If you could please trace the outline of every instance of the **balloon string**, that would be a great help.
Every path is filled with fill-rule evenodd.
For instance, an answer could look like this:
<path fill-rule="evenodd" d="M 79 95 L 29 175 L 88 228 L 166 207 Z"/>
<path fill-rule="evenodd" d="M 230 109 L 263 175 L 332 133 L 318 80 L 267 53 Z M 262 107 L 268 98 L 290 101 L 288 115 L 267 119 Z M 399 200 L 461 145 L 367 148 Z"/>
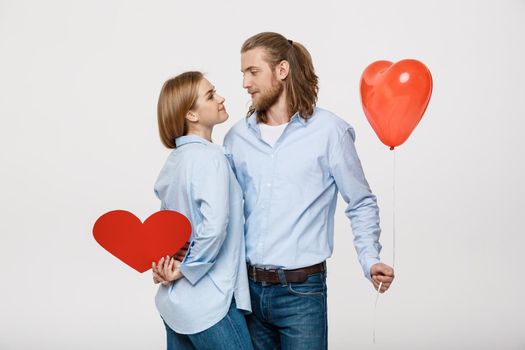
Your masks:
<path fill-rule="evenodd" d="M 393 205 L 392 214 L 393 236 L 393 254 L 392 267 L 394 270 L 395 266 L 395 258 L 396 244 L 395 246 L 396 240 L 396 215 L 395 217 L 396 209 L 396 190 L 395 185 L 396 181 L 396 153 L 394 148 L 393 155 L 393 184 L 392 188 L 393 194 Z"/>
<path fill-rule="evenodd" d="M 382 286 L 382 282 L 381 281 L 378 287 L 375 301 L 374 310 L 374 318 L 373 337 L 373 344 L 377 343 L 376 342 L 376 323 L 377 305 L 379 297 L 379 292 Z"/>
<path fill-rule="evenodd" d="M 393 243 L 392 268 L 395 269 L 395 258 L 396 226 L 395 216 L 396 208 L 396 200 L 395 202 L 396 196 L 395 184 L 396 166 L 396 153 L 394 148 L 393 150 L 393 183 L 392 187 L 393 195 L 392 223 L 393 227 Z M 374 316 L 373 339 L 373 344 L 377 343 L 376 342 L 376 323 L 377 305 L 381 288 L 383 283 L 381 281 L 377 289 L 376 297 L 374 307 Z"/>

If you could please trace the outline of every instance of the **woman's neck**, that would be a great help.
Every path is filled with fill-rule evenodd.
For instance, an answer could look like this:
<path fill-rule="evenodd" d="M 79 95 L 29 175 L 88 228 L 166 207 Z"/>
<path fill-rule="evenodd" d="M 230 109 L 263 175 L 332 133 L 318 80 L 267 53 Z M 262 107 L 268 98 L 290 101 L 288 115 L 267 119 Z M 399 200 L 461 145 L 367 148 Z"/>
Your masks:
<path fill-rule="evenodd" d="M 211 136 L 212 132 L 212 129 L 204 128 L 202 128 L 190 127 L 187 133 L 187 135 L 195 135 L 205 139 L 211 142 L 212 142 Z"/>

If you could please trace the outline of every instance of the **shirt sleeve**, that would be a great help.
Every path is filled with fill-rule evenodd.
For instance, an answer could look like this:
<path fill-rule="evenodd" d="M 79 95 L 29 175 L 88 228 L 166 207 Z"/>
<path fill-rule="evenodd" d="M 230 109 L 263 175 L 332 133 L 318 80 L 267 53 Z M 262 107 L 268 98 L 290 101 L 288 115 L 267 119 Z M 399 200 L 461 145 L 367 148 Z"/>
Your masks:
<path fill-rule="evenodd" d="M 363 269 L 365 277 L 371 280 L 370 270 L 373 265 L 380 262 L 379 254 L 381 250 L 381 245 L 379 242 L 380 233 L 379 218 L 379 211 L 375 195 L 373 195 L 366 180 L 361 164 L 356 151 L 354 143 L 355 137 L 354 130 L 349 126 L 336 144 L 332 147 L 330 157 L 330 168 L 331 174 L 335 181 L 338 189 L 346 203 L 348 204 L 345 210 L 345 214 L 350 220 L 354 237 L 354 245 L 357 252 L 359 261 Z"/>
<path fill-rule="evenodd" d="M 223 142 L 224 151 L 230 166 L 234 173 L 237 178 L 237 174 L 234 161 L 233 158 L 232 149 L 232 145 L 233 133 L 234 133 L 233 129 L 230 129 L 230 130 L 226 135 Z"/>
<path fill-rule="evenodd" d="M 197 283 L 212 267 L 221 248 L 226 236 L 229 216 L 229 179 L 228 164 L 226 158 L 221 154 L 220 156 L 211 160 L 196 173 L 192 183 L 193 193 L 193 199 L 202 218 L 201 224 L 194 228 L 195 232 L 189 248 L 185 258 L 179 267 L 185 278 L 193 285 Z"/>

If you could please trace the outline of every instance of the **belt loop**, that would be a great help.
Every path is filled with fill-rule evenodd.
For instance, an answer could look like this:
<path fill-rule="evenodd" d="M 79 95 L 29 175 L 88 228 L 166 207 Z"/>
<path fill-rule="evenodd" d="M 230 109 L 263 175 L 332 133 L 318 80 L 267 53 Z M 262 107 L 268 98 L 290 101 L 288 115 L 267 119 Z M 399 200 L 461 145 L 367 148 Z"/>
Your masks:
<path fill-rule="evenodd" d="M 253 277 L 253 281 L 256 282 L 257 282 L 256 272 L 256 268 L 253 264 L 251 267 L 252 269 Z"/>
<path fill-rule="evenodd" d="M 287 284 L 287 283 L 284 271 L 283 269 L 278 269 L 277 271 L 279 279 L 279 282 L 280 280 L 282 286 L 286 286 Z"/>

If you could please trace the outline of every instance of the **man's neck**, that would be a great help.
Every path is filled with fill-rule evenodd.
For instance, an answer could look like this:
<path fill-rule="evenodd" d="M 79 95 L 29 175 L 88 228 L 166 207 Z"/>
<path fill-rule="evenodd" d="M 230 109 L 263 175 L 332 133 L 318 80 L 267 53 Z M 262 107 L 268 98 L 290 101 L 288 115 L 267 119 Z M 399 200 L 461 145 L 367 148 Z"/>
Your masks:
<path fill-rule="evenodd" d="M 291 114 L 288 110 L 286 99 L 286 92 L 283 92 L 280 96 L 277 102 L 267 110 L 266 114 L 267 118 L 267 123 L 265 124 L 272 125 L 281 125 L 289 122 Z"/>

